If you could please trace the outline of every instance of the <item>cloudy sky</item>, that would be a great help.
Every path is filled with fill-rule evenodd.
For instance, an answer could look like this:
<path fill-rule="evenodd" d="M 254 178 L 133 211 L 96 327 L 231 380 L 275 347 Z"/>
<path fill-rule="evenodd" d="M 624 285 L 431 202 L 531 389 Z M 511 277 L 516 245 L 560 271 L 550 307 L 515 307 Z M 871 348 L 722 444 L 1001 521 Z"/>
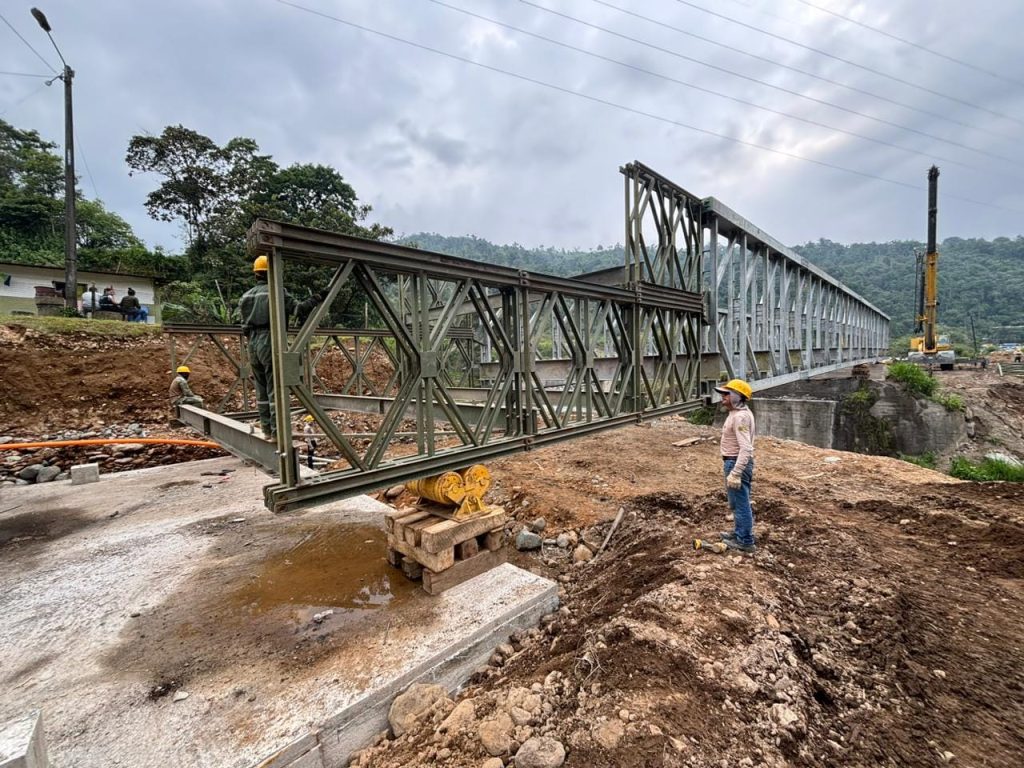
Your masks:
<path fill-rule="evenodd" d="M 623 194 L 619 165 L 637 158 L 697 195 L 716 197 L 783 242 L 794 244 L 821 238 L 845 242 L 926 237 L 926 168 L 941 166 L 939 236 L 1014 236 L 1024 233 L 1024 61 L 1018 49 L 1024 2 L 1014 0 L 901 0 L 894 2 L 847 0 L 420 0 L 196 0 L 116 2 L 109 0 L 37 0 L 68 63 L 75 69 L 75 114 L 81 188 L 123 216 L 149 244 L 180 249 L 178 227 L 149 220 L 142 204 L 156 177 L 129 177 L 124 155 L 130 136 L 181 123 L 222 143 L 235 136 L 252 137 L 281 164 L 308 162 L 334 165 L 374 209 L 373 218 L 403 233 L 473 234 L 500 243 L 589 247 L 623 240 Z M 0 118 L 59 142 L 64 137 L 61 83 L 0 74 Z M 61 62 L 29 12 L 30 4 L 9 0 L 0 6 L 0 71 L 41 74 Z M 815 5 L 859 22 L 855 24 L 810 6 Z"/>

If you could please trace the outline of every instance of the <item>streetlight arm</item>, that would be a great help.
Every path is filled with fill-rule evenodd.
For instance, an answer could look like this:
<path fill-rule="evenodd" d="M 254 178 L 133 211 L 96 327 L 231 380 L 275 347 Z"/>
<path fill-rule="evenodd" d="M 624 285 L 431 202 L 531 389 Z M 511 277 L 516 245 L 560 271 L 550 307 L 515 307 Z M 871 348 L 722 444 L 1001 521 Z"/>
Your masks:
<path fill-rule="evenodd" d="M 45 14 L 37 8 L 33 7 L 30 12 L 40 26 L 47 34 L 51 42 L 62 62 L 66 71 L 68 68 L 67 63 L 52 36 L 52 29 Z"/>

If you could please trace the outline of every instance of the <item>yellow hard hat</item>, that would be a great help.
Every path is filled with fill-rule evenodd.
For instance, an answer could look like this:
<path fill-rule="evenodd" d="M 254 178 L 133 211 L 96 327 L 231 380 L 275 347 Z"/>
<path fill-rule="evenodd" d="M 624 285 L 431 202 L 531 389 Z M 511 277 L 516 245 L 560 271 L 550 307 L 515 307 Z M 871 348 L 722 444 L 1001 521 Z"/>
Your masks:
<path fill-rule="evenodd" d="M 268 271 L 269 265 L 269 261 L 266 255 L 260 255 L 253 261 L 253 272 L 255 273 Z"/>
<path fill-rule="evenodd" d="M 181 374 L 190 374 L 191 372 L 190 367 L 183 365 L 176 367 L 176 373 Z"/>
<path fill-rule="evenodd" d="M 723 395 L 730 391 L 738 393 L 748 400 L 752 398 L 752 388 L 746 381 L 738 379 L 732 379 L 721 387 L 716 387 L 715 390 Z"/>
<path fill-rule="evenodd" d="M 308 422 L 313 422 L 315 418 L 311 415 L 306 415 L 303 420 L 303 421 Z"/>

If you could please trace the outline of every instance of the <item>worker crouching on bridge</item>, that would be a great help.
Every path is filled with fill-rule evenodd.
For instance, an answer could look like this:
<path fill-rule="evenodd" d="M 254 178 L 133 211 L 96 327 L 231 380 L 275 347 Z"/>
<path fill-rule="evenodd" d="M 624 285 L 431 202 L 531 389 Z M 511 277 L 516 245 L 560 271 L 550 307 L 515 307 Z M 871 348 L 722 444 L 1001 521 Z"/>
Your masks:
<path fill-rule="evenodd" d="M 172 381 L 169 390 L 169 395 L 172 408 L 179 405 L 195 405 L 201 407 L 203 406 L 203 399 L 195 394 L 192 390 L 188 382 L 191 372 L 189 366 L 181 365 L 176 368 L 175 377 Z"/>
<path fill-rule="evenodd" d="M 756 552 L 753 515 L 750 500 L 754 466 L 753 445 L 755 434 L 754 417 L 747 404 L 753 393 L 749 383 L 739 379 L 734 379 L 714 390 L 722 395 L 722 405 L 728 414 L 724 425 L 720 444 L 728 499 L 734 520 L 734 531 L 721 533 L 721 538 L 728 548 L 747 553 Z"/>
<path fill-rule="evenodd" d="M 251 366 L 255 387 L 260 425 L 265 438 L 276 439 L 276 426 L 274 408 L 273 367 L 274 363 L 270 331 L 270 309 L 268 279 L 269 259 L 264 255 L 260 255 L 253 261 L 253 271 L 257 284 L 242 295 L 239 301 L 239 310 L 243 333 L 247 338 Z M 285 291 L 285 315 L 292 315 L 293 301 Z"/>

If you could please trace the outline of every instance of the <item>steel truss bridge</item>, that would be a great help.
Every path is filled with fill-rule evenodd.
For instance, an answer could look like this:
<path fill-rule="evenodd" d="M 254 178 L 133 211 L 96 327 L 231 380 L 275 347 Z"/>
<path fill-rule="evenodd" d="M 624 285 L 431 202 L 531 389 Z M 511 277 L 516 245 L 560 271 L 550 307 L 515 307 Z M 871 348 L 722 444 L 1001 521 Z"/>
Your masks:
<path fill-rule="evenodd" d="M 261 465 L 277 477 L 265 490 L 265 502 L 274 512 L 302 507 L 667 414 L 689 411 L 713 397 L 713 385 L 724 378 L 745 377 L 756 391 L 879 357 L 889 346 L 887 315 L 713 198 L 698 198 L 636 161 L 624 166 L 626 229 L 624 266 L 571 278 L 555 277 L 266 220 L 256 220 L 249 232 L 250 250 L 268 255 L 275 400 L 290 406 L 277 409 L 277 444 L 262 439 L 240 418 L 252 416 L 246 344 L 239 328 L 228 326 L 168 326 L 172 363 L 178 365 L 175 338 L 192 336 L 185 363 L 206 339 L 231 361 L 238 378 L 214 411 L 180 405 L 179 418 L 234 453 Z M 341 458 L 337 468 L 304 478 L 292 425 L 293 412 L 312 414 L 321 435 Z M 293 271 L 318 270 L 326 279 L 325 298 L 300 327 L 287 327 L 285 288 Z M 346 329 L 320 327 L 335 299 L 356 290 L 373 310 L 373 327 Z M 340 391 L 329 391 L 319 371 L 326 351 L 336 347 L 347 360 L 353 373 Z M 380 423 L 371 434 L 343 434 L 330 415 L 335 409 L 375 414 Z M 393 367 L 389 382 L 378 388 L 365 374 L 372 350 L 382 350 Z M 232 402 L 241 404 L 242 413 L 227 414 Z"/>

